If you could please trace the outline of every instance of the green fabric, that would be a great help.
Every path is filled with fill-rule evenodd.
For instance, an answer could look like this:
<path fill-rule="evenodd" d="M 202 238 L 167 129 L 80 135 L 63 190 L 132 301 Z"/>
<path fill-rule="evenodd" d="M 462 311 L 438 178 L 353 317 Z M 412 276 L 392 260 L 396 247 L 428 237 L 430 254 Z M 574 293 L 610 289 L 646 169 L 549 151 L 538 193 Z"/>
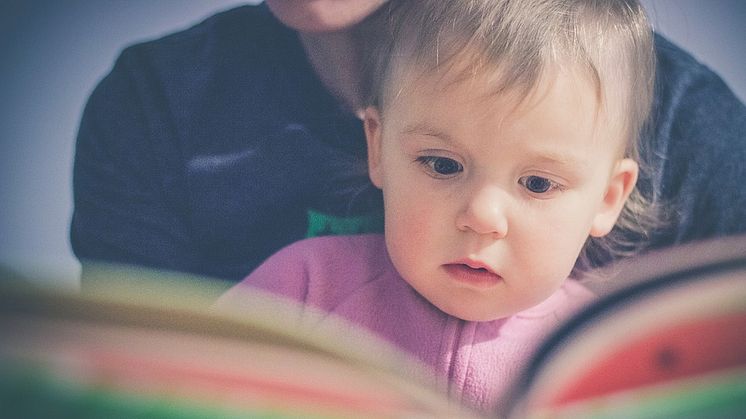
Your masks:
<path fill-rule="evenodd" d="M 362 216 L 343 217 L 325 214 L 312 210 L 308 210 L 308 224 L 307 237 L 313 237 L 331 235 L 347 235 L 369 233 L 383 233 L 383 214 L 377 214 Z"/>

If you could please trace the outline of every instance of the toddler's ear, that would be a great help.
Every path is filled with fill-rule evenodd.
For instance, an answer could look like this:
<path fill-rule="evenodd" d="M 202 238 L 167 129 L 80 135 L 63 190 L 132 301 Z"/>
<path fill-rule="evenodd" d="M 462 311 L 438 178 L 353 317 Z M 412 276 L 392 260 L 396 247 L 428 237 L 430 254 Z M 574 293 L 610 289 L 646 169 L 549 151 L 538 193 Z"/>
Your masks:
<path fill-rule="evenodd" d="M 368 164 L 368 168 L 369 176 L 373 184 L 378 188 L 382 188 L 382 171 L 380 162 L 381 158 L 381 136 L 382 127 L 380 118 L 380 114 L 377 108 L 373 107 L 367 107 L 364 112 L 364 128 L 367 142 Z"/>
<path fill-rule="evenodd" d="M 590 235 L 594 237 L 602 237 L 609 233 L 615 225 L 627 199 L 634 188 L 638 177 L 639 167 L 637 163 L 631 159 L 625 158 L 617 162 L 607 187 L 603 200 L 591 226 Z"/>

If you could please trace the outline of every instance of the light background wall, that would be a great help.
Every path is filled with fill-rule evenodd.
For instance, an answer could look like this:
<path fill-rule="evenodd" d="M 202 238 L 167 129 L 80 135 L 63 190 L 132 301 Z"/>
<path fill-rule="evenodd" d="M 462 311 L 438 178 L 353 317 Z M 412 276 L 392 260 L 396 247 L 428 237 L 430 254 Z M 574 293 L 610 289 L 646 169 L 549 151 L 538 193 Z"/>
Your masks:
<path fill-rule="evenodd" d="M 75 288 L 80 267 L 71 252 L 68 236 L 72 205 L 71 179 L 75 137 L 80 116 L 87 97 L 99 79 L 106 74 L 122 47 L 137 41 L 153 38 L 191 25 L 218 11 L 244 2 L 233 0 L 67 0 L 59 1 L 29 0 L 5 0 L 0 3 L 0 160 L 0 264 L 47 284 Z M 739 0 L 643 0 L 658 31 L 666 35 L 720 74 L 742 100 L 746 99 L 746 2 Z"/>

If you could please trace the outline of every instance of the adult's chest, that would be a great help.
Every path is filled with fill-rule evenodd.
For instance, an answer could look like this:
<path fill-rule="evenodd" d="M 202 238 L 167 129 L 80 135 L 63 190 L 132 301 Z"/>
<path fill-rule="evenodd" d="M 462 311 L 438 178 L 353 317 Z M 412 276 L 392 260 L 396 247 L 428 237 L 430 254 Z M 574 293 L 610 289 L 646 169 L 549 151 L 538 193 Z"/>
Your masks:
<path fill-rule="evenodd" d="M 318 138 L 324 132 L 312 131 L 304 125 L 292 123 L 285 126 L 235 131 L 226 134 L 226 138 L 216 138 L 198 143 L 184 160 L 184 167 L 188 204 L 188 224 L 196 242 L 207 257 L 231 263 L 249 259 L 262 260 L 284 246 L 305 237 L 309 226 L 309 210 L 345 215 L 350 215 L 363 210 L 354 207 L 357 189 L 350 181 L 354 164 L 360 157 L 330 145 Z"/>

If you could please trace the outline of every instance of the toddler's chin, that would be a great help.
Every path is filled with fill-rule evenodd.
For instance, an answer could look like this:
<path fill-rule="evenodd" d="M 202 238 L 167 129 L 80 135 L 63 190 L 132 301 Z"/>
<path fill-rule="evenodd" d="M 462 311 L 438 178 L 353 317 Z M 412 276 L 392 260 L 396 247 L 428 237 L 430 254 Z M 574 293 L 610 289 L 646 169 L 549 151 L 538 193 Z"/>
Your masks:
<path fill-rule="evenodd" d="M 467 321 L 486 322 L 498 320 L 511 316 L 514 313 L 507 313 L 491 309 L 481 309 L 471 306 L 473 307 L 459 307 L 455 309 L 450 307 L 439 307 L 440 310 L 454 317 Z"/>

